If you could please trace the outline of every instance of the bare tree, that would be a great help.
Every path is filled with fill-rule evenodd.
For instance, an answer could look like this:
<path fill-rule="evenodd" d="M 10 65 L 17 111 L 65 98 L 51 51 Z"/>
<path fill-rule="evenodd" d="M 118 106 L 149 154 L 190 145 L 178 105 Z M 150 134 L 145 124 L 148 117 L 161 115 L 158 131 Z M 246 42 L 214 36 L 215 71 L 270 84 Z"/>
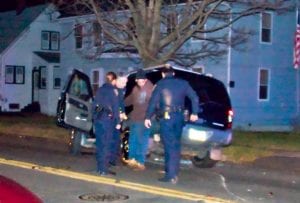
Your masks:
<path fill-rule="evenodd" d="M 99 48 L 97 54 L 107 51 L 116 50 L 121 50 L 126 52 L 135 51 L 139 55 L 144 67 L 160 64 L 171 61 L 181 65 L 193 65 L 198 61 L 205 58 L 217 59 L 227 53 L 227 46 L 235 47 L 247 41 L 248 37 L 254 33 L 246 27 L 233 28 L 232 24 L 244 17 L 254 15 L 267 10 L 275 11 L 279 13 L 289 10 L 293 5 L 284 0 L 175 0 L 68 0 L 57 0 L 54 1 L 63 12 L 75 15 L 93 14 L 97 23 L 100 25 L 106 44 Z M 190 38 L 201 41 L 195 49 L 187 49 L 184 45 Z M 231 36 L 228 35 L 230 29 Z"/>

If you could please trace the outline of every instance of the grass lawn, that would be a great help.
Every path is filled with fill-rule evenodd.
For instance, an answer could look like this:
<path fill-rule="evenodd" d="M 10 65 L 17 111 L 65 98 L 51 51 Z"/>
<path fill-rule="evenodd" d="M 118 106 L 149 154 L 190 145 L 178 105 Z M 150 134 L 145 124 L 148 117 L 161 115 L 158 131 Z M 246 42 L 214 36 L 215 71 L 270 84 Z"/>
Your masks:
<path fill-rule="evenodd" d="M 62 128 L 57 127 L 55 123 L 55 117 L 46 116 L 41 114 L 22 114 L 8 114 L 0 115 L 0 133 L 5 134 L 16 134 L 22 136 L 28 136 L 45 137 L 53 139 L 59 139 L 68 140 L 69 132 Z"/>
<path fill-rule="evenodd" d="M 259 157 L 269 156 L 276 152 L 281 151 L 300 151 L 300 132 L 254 132 L 238 131 L 234 131 L 234 140 L 231 146 L 224 149 L 224 153 L 228 160 L 235 162 L 245 162 L 252 161 Z"/>
<path fill-rule="evenodd" d="M 281 133 L 279 132 L 256 132 L 234 131 L 234 140 L 232 145 L 224 149 L 224 155 L 226 156 L 226 160 L 234 162 L 250 162 L 260 157 L 272 155 L 275 152 L 280 150 L 287 151 L 300 151 L 300 132 Z M 62 139 L 68 142 L 69 138 L 69 131 L 56 126 L 54 117 L 47 116 L 40 114 L 16 114 L 12 115 L 8 114 L 6 115 L 0 115 L 0 134 L 15 134 L 23 136 L 29 136 L 46 137 L 52 139 Z"/>

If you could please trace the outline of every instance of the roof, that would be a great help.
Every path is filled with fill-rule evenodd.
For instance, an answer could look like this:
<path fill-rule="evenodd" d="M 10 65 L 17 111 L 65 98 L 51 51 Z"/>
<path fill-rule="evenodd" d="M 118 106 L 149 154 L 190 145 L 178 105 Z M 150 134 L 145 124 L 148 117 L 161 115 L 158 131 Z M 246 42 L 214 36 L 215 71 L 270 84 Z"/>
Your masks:
<path fill-rule="evenodd" d="M 50 52 L 39 52 L 38 51 L 34 52 L 36 55 L 40 57 L 46 61 L 50 63 L 60 63 L 60 53 Z"/>
<path fill-rule="evenodd" d="M 0 12 L 0 53 L 1 53 L 19 36 L 42 12 L 46 7 L 48 5 L 38 5 L 40 6 L 29 7 L 24 10 L 20 15 L 16 15 L 16 13 L 13 9 L 13 11 Z"/>
<path fill-rule="evenodd" d="M 20 14 L 26 7 L 30 7 L 42 4 L 44 4 L 47 2 L 44 0 L 11 0 L 9 1 L 1 2 L 0 7 L 0 12 L 12 10 L 15 10 L 16 12 L 20 11 Z"/>

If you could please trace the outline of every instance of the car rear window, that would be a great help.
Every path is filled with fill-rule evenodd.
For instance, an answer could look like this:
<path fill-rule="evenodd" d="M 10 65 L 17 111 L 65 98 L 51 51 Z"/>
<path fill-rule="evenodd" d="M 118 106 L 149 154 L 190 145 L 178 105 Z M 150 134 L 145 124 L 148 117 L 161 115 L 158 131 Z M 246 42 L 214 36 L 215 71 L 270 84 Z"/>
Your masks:
<path fill-rule="evenodd" d="M 189 82 L 192 87 L 196 92 L 199 97 L 200 102 L 198 103 L 216 103 L 229 107 L 231 106 L 229 97 L 228 96 L 226 89 L 222 82 L 214 78 L 190 72 L 178 70 L 175 70 L 175 77 L 183 79 Z M 147 78 L 154 84 L 161 79 L 161 72 L 159 71 L 154 70 L 152 71 L 147 73 Z M 130 93 L 135 84 L 135 74 L 130 74 L 128 82 L 126 88 L 126 95 Z M 187 103 L 189 103 L 188 100 Z"/>

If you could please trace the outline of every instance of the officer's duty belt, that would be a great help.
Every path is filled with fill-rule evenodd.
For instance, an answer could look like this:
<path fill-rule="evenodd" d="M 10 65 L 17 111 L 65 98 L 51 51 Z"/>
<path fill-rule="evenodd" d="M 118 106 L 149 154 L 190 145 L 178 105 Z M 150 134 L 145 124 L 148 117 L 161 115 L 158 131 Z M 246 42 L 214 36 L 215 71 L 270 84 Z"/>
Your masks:
<path fill-rule="evenodd" d="M 183 112 L 183 108 L 181 107 L 172 106 L 170 107 L 166 107 L 162 110 L 165 112 L 172 113 Z"/>

